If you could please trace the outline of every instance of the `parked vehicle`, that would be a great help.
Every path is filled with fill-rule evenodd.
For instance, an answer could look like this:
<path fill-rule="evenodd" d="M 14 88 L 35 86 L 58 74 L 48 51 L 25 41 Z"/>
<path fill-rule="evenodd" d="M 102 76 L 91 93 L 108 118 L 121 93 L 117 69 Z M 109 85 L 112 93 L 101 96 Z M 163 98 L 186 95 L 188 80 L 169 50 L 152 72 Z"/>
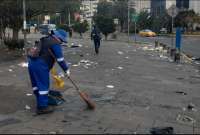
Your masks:
<path fill-rule="evenodd" d="M 157 36 L 156 35 L 156 33 L 148 29 L 144 29 L 146 30 L 141 30 L 139 33 L 140 36 L 151 37 Z"/>
<path fill-rule="evenodd" d="M 56 30 L 56 25 L 54 24 L 43 24 L 39 26 L 39 30 L 41 34 L 48 35 L 51 31 L 52 30 Z"/>

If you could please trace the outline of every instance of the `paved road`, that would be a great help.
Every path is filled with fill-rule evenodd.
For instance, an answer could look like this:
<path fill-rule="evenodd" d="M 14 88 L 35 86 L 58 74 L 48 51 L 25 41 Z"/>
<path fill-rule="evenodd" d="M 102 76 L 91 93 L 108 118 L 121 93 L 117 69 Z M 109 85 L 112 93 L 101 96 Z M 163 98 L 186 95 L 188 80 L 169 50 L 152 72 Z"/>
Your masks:
<path fill-rule="evenodd" d="M 200 37 L 183 37 L 182 44 L 182 51 L 183 51 L 187 54 L 189 54 L 195 57 L 199 58 L 200 56 Z M 149 42 L 154 43 L 156 39 L 157 40 L 158 40 L 163 43 L 167 44 L 171 46 L 171 41 L 172 41 L 170 37 L 162 37 L 164 36 L 158 37 L 141 37 L 137 35 L 136 37 L 138 41 L 147 42 Z M 131 38 L 134 40 L 134 34 Z M 175 38 L 174 40 L 174 46 L 175 44 Z"/>
<path fill-rule="evenodd" d="M 147 50 L 147 47 L 141 44 L 137 45 L 129 45 L 125 42 L 111 41 L 103 41 L 100 49 L 100 53 L 97 57 L 94 53 L 94 49 L 92 43 L 88 38 L 80 39 L 69 39 L 69 44 L 76 42 L 83 46 L 79 48 L 71 48 L 67 47 L 63 48 L 65 59 L 71 63 L 71 76 L 83 91 L 87 92 L 92 99 L 96 102 L 97 107 L 95 111 L 89 111 L 85 109 L 85 105 L 77 94 L 75 90 L 68 80 L 65 81 L 65 87 L 62 92 L 66 102 L 60 106 L 56 107 L 56 112 L 50 114 L 37 117 L 33 116 L 35 108 L 35 100 L 34 96 L 27 96 L 32 93 L 27 68 L 19 66 L 19 63 L 27 61 L 24 57 L 15 60 L 3 61 L 0 64 L 0 109 L 0 133 L 30 134 L 31 133 L 44 133 L 89 134 L 107 134 L 111 133 L 122 134 L 130 134 L 139 133 L 148 134 L 152 127 L 158 127 L 173 126 L 175 133 L 193 133 L 193 122 L 195 119 L 194 128 L 194 133 L 199 133 L 200 129 L 200 103 L 199 92 L 200 82 L 199 71 L 191 65 L 185 64 L 178 64 L 170 62 L 167 58 L 162 57 L 157 53 L 153 51 Z M 189 103 L 195 104 L 194 111 L 186 109 Z M 3 51 L 0 55 L 5 55 L 9 58 Z M 31 109 L 26 109 L 26 104 Z"/>

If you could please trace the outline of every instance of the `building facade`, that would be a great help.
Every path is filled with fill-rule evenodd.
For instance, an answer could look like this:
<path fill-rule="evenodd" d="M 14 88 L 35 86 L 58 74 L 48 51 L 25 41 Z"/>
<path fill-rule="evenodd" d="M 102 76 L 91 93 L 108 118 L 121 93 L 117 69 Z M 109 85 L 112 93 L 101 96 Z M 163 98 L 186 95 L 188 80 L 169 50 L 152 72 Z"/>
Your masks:
<path fill-rule="evenodd" d="M 134 7 L 137 13 L 141 12 L 142 11 L 146 11 L 150 12 L 151 2 L 151 0 L 132 0 L 132 1 L 135 5 L 135 7 Z"/>

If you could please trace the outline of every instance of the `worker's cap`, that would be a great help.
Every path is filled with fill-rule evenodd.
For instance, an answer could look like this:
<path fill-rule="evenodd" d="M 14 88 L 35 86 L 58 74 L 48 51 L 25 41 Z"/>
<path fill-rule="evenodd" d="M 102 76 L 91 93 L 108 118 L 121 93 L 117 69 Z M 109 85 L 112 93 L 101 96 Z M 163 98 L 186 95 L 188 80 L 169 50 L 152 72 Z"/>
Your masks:
<path fill-rule="evenodd" d="M 60 39 L 61 41 L 67 43 L 67 32 L 64 30 L 62 29 L 58 29 L 60 30 L 53 30 L 53 35 Z"/>

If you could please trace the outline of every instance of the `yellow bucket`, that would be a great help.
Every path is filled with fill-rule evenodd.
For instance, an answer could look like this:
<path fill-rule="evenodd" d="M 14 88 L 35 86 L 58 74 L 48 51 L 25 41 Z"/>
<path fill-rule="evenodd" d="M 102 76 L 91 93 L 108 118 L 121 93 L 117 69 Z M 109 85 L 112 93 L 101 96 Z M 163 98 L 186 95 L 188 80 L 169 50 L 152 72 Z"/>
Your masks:
<path fill-rule="evenodd" d="M 64 88 L 64 80 L 59 76 L 58 76 L 56 71 L 54 67 L 53 67 L 51 71 L 51 74 L 53 78 L 53 87 L 57 89 L 61 89 Z"/>

